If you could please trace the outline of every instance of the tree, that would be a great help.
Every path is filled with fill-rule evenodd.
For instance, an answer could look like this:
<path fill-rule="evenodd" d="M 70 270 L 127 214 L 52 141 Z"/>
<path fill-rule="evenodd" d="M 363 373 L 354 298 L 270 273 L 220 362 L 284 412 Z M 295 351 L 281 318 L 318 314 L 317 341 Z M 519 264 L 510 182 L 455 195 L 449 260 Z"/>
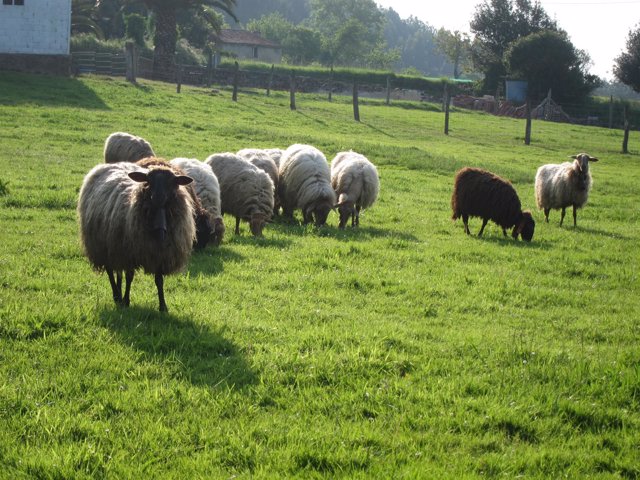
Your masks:
<path fill-rule="evenodd" d="M 547 14 L 537 0 L 534 4 L 529 0 L 484 0 L 484 2 L 476 7 L 476 11 L 470 23 L 471 31 L 476 35 L 472 49 L 472 57 L 475 68 L 485 74 L 482 89 L 486 92 L 494 92 L 500 80 L 506 73 L 503 63 L 504 54 L 511 43 L 520 38 L 544 30 L 558 30 L 556 23 Z"/>
<path fill-rule="evenodd" d="M 567 33 L 546 30 L 523 37 L 511 44 L 505 54 L 504 62 L 509 76 L 522 79 L 528 81 L 528 95 L 531 100 L 540 99 L 551 89 L 554 97 L 558 102 L 579 103 L 598 85 L 597 77 L 589 74 L 588 69 L 589 58 L 585 53 L 575 48 L 568 38 Z"/>
<path fill-rule="evenodd" d="M 154 38 L 154 51 L 153 68 L 154 76 L 163 76 L 172 71 L 174 64 L 174 54 L 178 37 L 177 26 L 177 20 L 178 12 L 187 9 L 194 9 L 199 15 L 208 16 L 212 21 L 214 17 L 209 14 L 211 8 L 222 10 L 234 18 L 233 9 L 237 0 L 143 0 L 144 4 L 153 12 L 155 29 Z M 216 24 L 215 28 L 219 30 L 222 26 Z"/>
<path fill-rule="evenodd" d="M 451 32 L 443 28 L 441 28 L 437 33 L 435 39 L 438 47 L 449 59 L 454 64 L 453 75 L 455 79 L 459 78 L 460 74 L 460 66 L 470 54 L 470 49 L 471 43 L 469 37 L 466 33 L 462 33 L 458 31 Z"/>
<path fill-rule="evenodd" d="M 96 37 L 100 39 L 104 38 L 104 34 L 98 23 L 95 21 L 96 17 L 96 0 L 72 0 L 71 13 L 71 33 L 93 33 Z"/>
<path fill-rule="evenodd" d="M 615 77 L 621 82 L 629 86 L 636 92 L 640 93 L 640 25 L 638 25 L 635 30 L 630 30 L 628 34 L 626 45 L 626 51 L 620 54 L 614 61 L 613 72 Z"/>

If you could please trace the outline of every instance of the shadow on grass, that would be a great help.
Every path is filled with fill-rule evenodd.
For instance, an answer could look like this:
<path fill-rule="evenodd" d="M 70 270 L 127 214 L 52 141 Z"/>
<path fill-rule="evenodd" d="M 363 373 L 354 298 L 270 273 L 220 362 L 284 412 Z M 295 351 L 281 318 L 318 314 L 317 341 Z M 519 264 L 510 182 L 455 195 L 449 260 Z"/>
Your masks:
<path fill-rule="evenodd" d="M 237 263 L 242 261 L 245 257 L 230 249 L 223 244 L 219 247 L 209 246 L 202 251 L 198 251 L 193 253 L 187 269 L 190 275 L 202 274 L 215 276 L 221 274 L 224 270 L 225 263 Z"/>
<path fill-rule="evenodd" d="M 535 235 L 530 242 L 525 241 L 520 238 L 518 240 L 514 240 L 509 233 L 507 237 L 505 237 L 500 234 L 492 235 L 485 232 L 482 237 L 478 237 L 477 234 L 472 234 L 471 237 L 480 241 L 508 246 L 512 246 L 515 248 L 523 248 L 535 250 L 548 250 L 552 248 L 555 243 L 547 239 L 536 239 Z"/>
<path fill-rule="evenodd" d="M 126 309 L 113 308 L 100 312 L 100 321 L 104 327 L 109 329 L 124 345 L 131 346 L 143 353 L 143 361 L 164 364 L 177 378 L 186 380 L 193 384 L 223 389 L 230 388 L 241 389 L 256 382 L 255 373 L 251 371 L 240 349 L 232 342 L 224 337 L 224 330 L 213 330 L 204 325 L 197 324 L 189 319 L 145 308 L 134 306 Z"/>
<path fill-rule="evenodd" d="M 613 232 L 595 228 L 578 226 L 576 227 L 571 226 L 570 229 L 582 233 L 586 233 L 592 235 L 596 235 L 611 238 L 623 240 L 630 240 L 630 237 L 624 235 L 616 232 Z M 567 228 L 565 227 L 559 227 L 562 228 Z"/>
<path fill-rule="evenodd" d="M 0 72 L 0 105 L 36 104 L 46 106 L 70 106 L 89 109 L 101 109 L 108 110 L 109 108 L 99 96 L 82 82 L 73 78 L 43 75 L 29 75 L 13 72 Z"/>

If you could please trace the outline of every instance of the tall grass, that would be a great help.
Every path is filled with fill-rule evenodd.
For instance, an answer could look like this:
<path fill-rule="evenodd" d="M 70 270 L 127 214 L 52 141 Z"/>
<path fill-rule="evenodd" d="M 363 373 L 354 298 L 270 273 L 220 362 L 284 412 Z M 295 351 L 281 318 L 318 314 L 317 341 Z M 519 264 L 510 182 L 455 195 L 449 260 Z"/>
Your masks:
<path fill-rule="evenodd" d="M 523 146 L 524 123 L 475 112 L 453 111 L 449 136 L 442 135 L 443 119 L 436 106 L 407 102 L 387 106 L 372 99 L 361 106 L 361 123 L 352 120 L 350 99 L 299 95 L 297 111 L 290 111 L 288 95 L 243 92 L 235 104 L 226 90 L 208 90 L 144 82 L 136 86 L 114 79 L 67 79 L 0 73 L 0 383 L 0 476 L 7 478 L 436 478 L 484 477 L 568 478 L 638 478 L 640 433 L 639 225 L 639 149 L 620 155 L 621 131 L 535 121 L 532 146 Z M 361 228 L 338 231 L 336 213 L 324 229 L 276 221 L 256 240 L 244 224 L 240 236 L 229 234 L 221 247 L 194 254 L 185 272 L 165 280 L 169 315 L 157 313 L 154 280 L 140 272 L 135 278 L 129 310 L 114 306 L 106 277 L 92 272 L 80 249 L 75 205 L 82 178 L 101 158 L 104 139 L 118 129 L 148 138 L 159 156 L 204 158 L 211 153 L 250 147 L 284 147 L 295 142 L 315 144 L 331 159 L 337 151 L 356 149 L 378 165 L 382 186 L 379 201 L 361 217 Z M 463 165 L 482 166 L 512 180 L 525 207 L 534 209 L 533 176 L 540 163 L 559 162 L 581 150 L 601 158 L 592 168 L 594 187 L 588 204 L 578 215 L 578 227 L 560 226 L 557 211 L 546 225 L 539 211 L 533 243 L 514 242 L 490 224 L 481 238 L 465 236 L 461 225 L 450 220 L 450 198 L 454 172 Z"/>

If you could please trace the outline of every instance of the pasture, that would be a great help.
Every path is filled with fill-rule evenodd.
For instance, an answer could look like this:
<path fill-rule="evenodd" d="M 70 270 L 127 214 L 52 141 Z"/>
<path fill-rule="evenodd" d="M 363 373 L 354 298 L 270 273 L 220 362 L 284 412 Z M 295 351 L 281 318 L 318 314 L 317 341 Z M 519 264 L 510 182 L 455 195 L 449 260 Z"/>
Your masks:
<path fill-rule="evenodd" d="M 63 79 L 1 72 L 0 77 L 0 478 L 461 478 L 638 478 L 640 474 L 640 151 L 637 132 L 632 135 L 629 155 L 620 155 L 622 131 L 534 121 L 532 146 L 523 145 L 524 122 L 454 109 L 448 137 L 442 134 L 443 116 L 436 104 L 361 101 L 361 123 L 352 121 L 351 98 L 297 95 L 298 111 L 290 111 L 288 93 L 241 92 L 238 103 L 230 102 L 231 92 L 175 86 L 145 81 L 134 87 L 120 79 L 98 78 Z M 353 149 L 367 156 L 380 169 L 381 193 L 377 203 L 362 215 L 360 229 L 337 230 L 338 215 L 331 212 L 326 229 L 276 221 L 265 229 L 265 238 L 253 238 L 244 222 L 241 236 L 233 236 L 233 219 L 226 216 L 227 233 L 221 247 L 194 254 L 185 272 L 164 279 L 169 314 L 159 314 L 153 277 L 137 274 L 128 310 L 114 306 L 106 274 L 94 274 L 81 251 L 75 207 L 83 176 L 102 159 L 103 140 L 113 131 L 128 131 L 148 139 L 159 156 L 204 158 L 212 153 L 251 147 L 285 147 L 293 143 L 313 143 L 330 159 L 339 151 Z M 531 244 L 502 237 L 501 229 L 490 222 L 482 238 L 465 236 L 461 221 L 452 223 L 450 201 L 454 173 L 465 165 L 484 167 L 512 181 L 525 208 L 532 209 L 537 226 Z M 569 214 L 560 228 L 558 211 L 551 212 L 549 225 L 535 208 L 532 182 L 538 165 L 559 162 L 582 150 L 601 159 L 591 167 L 595 185 L 574 229 Z M 471 231 L 478 232 L 480 219 L 470 220 Z"/>

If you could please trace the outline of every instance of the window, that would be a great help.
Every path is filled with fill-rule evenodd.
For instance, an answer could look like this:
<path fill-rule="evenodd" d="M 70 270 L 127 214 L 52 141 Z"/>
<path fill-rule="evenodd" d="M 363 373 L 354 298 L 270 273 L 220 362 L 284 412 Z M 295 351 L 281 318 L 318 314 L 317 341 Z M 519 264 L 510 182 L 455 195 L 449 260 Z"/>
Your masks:
<path fill-rule="evenodd" d="M 15 5 L 20 6 L 24 5 L 24 0 L 3 0 L 3 5 Z"/>

